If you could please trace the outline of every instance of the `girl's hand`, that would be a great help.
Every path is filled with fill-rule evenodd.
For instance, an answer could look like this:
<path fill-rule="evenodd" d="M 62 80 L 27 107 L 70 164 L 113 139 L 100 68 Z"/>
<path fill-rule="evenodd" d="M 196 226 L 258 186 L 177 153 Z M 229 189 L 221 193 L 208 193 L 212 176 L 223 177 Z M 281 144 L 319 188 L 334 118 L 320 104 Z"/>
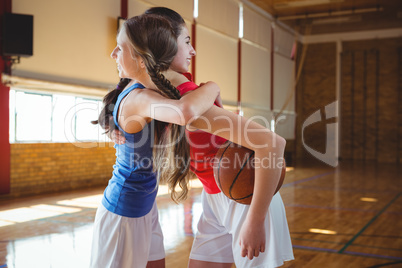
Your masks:
<path fill-rule="evenodd" d="M 260 252 L 265 252 L 265 231 L 264 222 L 258 222 L 250 220 L 249 221 L 248 216 L 243 224 L 240 232 L 239 243 L 241 247 L 241 257 L 248 257 L 251 261 L 254 257 L 258 257 Z"/>
<path fill-rule="evenodd" d="M 223 105 L 220 93 L 220 91 L 218 95 L 216 98 L 215 103 L 218 107 L 223 108 Z M 199 87 L 200 85 L 200 87 L 206 84 L 207 83 L 200 83 Z"/>
<path fill-rule="evenodd" d="M 219 94 L 216 99 L 215 102 L 216 103 L 218 107 L 223 108 L 223 103 L 222 102 L 221 95 Z"/>
<path fill-rule="evenodd" d="M 125 139 L 124 134 L 120 131 L 116 129 L 115 129 L 109 132 L 109 138 L 115 143 L 120 145 L 124 144 L 126 140 Z"/>

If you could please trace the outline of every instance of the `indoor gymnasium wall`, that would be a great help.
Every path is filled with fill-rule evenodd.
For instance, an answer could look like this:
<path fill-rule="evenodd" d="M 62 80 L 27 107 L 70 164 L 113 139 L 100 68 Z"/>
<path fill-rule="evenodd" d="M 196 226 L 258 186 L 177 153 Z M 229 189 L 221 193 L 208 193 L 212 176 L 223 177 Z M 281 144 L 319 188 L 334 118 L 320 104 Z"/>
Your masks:
<path fill-rule="evenodd" d="M 295 60 L 296 46 L 297 39 L 295 33 L 293 33 L 276 25 L 274 28 L 273 37 L 273 81 L 273 88 L 272 92 L 273 96 L 272 105 L 272 109 L 275 116 L 275 132 L 285 138 L 287 142 L 285 150 L 285 158 L 289 166 L 290 165 L 294 165 L 295 152 L 296 124 L 296 80 L 296 64 Z"/>
<path fill-rule="evenodd" d="M 187 21 L 192 22 L 193 18 L 193 1 L 179 0 L 168 0 L 170 1 L 162 0 L 128 0 L 128 17 L 136 16 L 142 14 L 149 8 L 156 6 L 165 6 L 170 8 L 176 11 Z"/>
<path fill-rule="evenodd" d="M 390 163 L 401 162 L 402 150 L 402 114 L 400 106 L 402 98 L 401 78 L 402 60 L 401 52 L 402 38 L 380 38 L 351 41 L 345 41 L 341 43 L 342 51 L 340 63 L 340 86 L 339 99 L 340 107 L 338 119 L 323 120 L 302 129 L 304 121 L 319 109 L 323 118 L 325 118 L 324 107 L 337 99 L 336 76 L 337 67 L 336 63 L 337 49 L 337 42 L 308 44 L 306 56 L 300 80 L 297 86 L 297 134 L 296 141 L 297 159 L 314 159 L 307 151 L 301 137 L 302 131 L 304 131 L 304 142 L 313 149 L 323 154 L 326 152 L 326 127 L 328 123 L 339 123 L 339 156 L 341 161 L 373 161 L 383 163 Z"/>
<path fill-rule="evenodd" d="M 294 83 L 295 75 L 294 71 L 295 67 L 295 62 L 291 57 L 293 45 L 296 39 L 294 34 L 275 23 L 267 16 L 261 14 L 247 5 L 243 5 L 243 15 L 244 35 L 240 42 L 241 46 L 241 83 L 240 87 L 241 103 L 241 109 L 245 117 L 251 118 L 264 126 L 272 129 L 287 140 L 285 153 L 288 164 L 291 164 L 294 151 L 295 129 L 295 94 Z"/>
<path fill-rule="evenodd" d="M 112 88 L 118 79 L 115 62 L 110 58 L 110 54 L 116 43 L 117 18 L 120 14 L 120 4 L 116 4 L 116 0 L 90 0 L 86 1 L 74 0 L 67 1 L 57 0 L 12 0 L 12 13 L 30 14 L 34 16 L 33 56 L 26 58 L 22 58 L 20 63 L 13 65 L 12 75 L 28 78 L 105 88 L 105 94 L 108 88 Z"/>
<path fill-rule="evenodd" d="M 401 128 L 402 124 L 401 111 L 401 99 L 402 89 L 400 84 L 401 78 L 400 73 L 402 66 L 400 51 L 402 47 L 402 38 L 391 38 L 378 40 L 347 42 L 343 43 L 342 64 L 341 120 L 342 124 L 341 133 L 341 158 L 346 160 L 350 159 L 359 160 L 374 160 L 382 163 L 387 162 L 393 163 L 401 161 L 401 147 L 402 143 Z"/>
<path fill-rule="evenodd" d="M 272 108 L 275 115 L 276 121 L 275 131 L 288 140 L 295 140 L 295 105 L 296 107 L 295 98 L 295 82 L 296 78 L 295 71 L 295 62 L 294 57 L 296 41 L 296 36 L 295 34 L 276 25 L 273 30 L 273 45 L 274 43 L 273 52 L 273 91 Z"/>
<path fill-rule="evenodd" d="M 272 79 L 271 75 L 272 55 L 272 25 L 271 21 L 250 8 L 244 5 L 243 12 L 244 34 L 241 40 L 241 84 L 240 88 L 241 102 L 241 106 L 244 116 L 251 118 L 255 118 L 255 121 L 270 129 L 271 122 L 273 115 L 271 104 Z"/>
<path fill-rule="evenodd" d="M 41 81 L 48 86 L 53 82 L 71 85 L 81 85 L 103 91 L 105 95 L 118 80 L 115 62 L 110 58 L 110 54 L 116 43 L 117 18 L 120 14 L 120 4 L 113 0 L 66 1 L 54 0 L 12 0 L 12 13 L 34 15 L 33 57 L 21 58 L 20 63 L 13 65 L 12 76 L 28 78 L 34 81 Z M 62 191 L 102 185 L 106 185 L 111 176 L 111 172 L 115 157 L 112 145 L 98 145 L 91 148 L 84 148 L 84 142 L 78 145 L 73 143 L 53 143 L 39 142 L 37 143 L 12 143 L 10 147 L 10 186 L 9 193 L 0 197 L 5 198 Z M 80 92 L 79 95 L 98 98 L 100 96 L 92 96 L 86 92 Z M 35 84 L 33 88 L 39 86 Z"/>
<path fill-rule="evenodd" d="M 197 83 L 212 81 L 216 82 L 221 87 L 221 96 L 224 104 L 228 105 L 237 106 L 238 74 L 238 44 L 239 22 L 239 6 L 237 1 L 233 0 L 222 0 L 220 1 L 208 0 L 199 1 L 198 14 L 195 27 L 196 37 L 195 49 L 197 53 L 195 65 L 196 65 L 195 79 Z"/>
<path fill-rule="evenodd" d="M 0 195 L 0 199 L 5 198 L 34 195 L 46 193 L 53 193 L 83 188 L 96 187 L 102 185 L 106 186 L 112 174 L 113 166 L 115 162 L 115 150 L 112 144 L 106 143 L 101 146 L 90 143 L 37 143 L 33 144 L 17 143 L 11 145 L 11 169 L 10 194 L 5 196 Z"/>
<path fill-rule="evenodd" d="M 319 44 L 309 44 L 307 49 L 300 79 L 297 84 L 297 106 L 296 111 L 297 115 L 296 126 L 296 147 L 297 159 L 304 160 L 313 158 L 305 149 L 302 143 L 302 133 L 304 130 L 304 142 L 311 148 L 324 154 L 326 150 L 326 121 L 320 121 L 307 127 L 302 129 L 303 124 L 309 116 L 318 110 L 324 111 L 324 106 L 336 100 L 336 47 L 336 43 L 321 43 Z M 301 52 L 298 61 L 300 65 Z M 302 50 L 301 46 L 298 51 Z"/>

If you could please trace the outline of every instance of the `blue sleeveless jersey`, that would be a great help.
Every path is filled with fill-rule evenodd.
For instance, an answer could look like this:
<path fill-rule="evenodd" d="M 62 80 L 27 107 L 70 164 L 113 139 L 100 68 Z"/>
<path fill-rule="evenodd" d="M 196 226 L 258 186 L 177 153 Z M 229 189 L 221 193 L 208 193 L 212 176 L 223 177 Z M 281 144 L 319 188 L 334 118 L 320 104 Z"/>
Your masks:
<path fill-rule="evenodd" d="M 126 141 L 123 145 L 115 144 L 116 154 L 116 162 L 114 166 L 113 175 L 109 182 L 108 186 L 106 187 L 102 201 L 103 206 L 110 211 L 116 214 L 127 217 L 141 217 L 147 214 L 151 209 L 155 200 L 157 192 L 157 185 L 156 176 L 152 169 L 152 152 L 153 134 L 150 122 L 139 133 L 131 134 L 124 132 L 118 124 L 117 115 L 119 106 L 123 98 L 136 88 L 145 88 L 138 83 L 125 90 L 119 95 L 113 111 L 114 122 L 119 129 L 125 135 Z"/>

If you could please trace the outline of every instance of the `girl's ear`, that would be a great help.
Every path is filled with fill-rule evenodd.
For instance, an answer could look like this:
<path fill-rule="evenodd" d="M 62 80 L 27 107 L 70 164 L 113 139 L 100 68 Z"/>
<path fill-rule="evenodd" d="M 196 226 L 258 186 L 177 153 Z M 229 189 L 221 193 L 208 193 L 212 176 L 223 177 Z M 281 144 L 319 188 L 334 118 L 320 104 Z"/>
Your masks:
<path fill-rule="evenodd" d="M 145 69 L 146 67 L 146 66 L 143 59 L 141 58 L 143 57 L 139 57 L 140 61 L 139 59 L 139 64 L 142 69 Z"/>

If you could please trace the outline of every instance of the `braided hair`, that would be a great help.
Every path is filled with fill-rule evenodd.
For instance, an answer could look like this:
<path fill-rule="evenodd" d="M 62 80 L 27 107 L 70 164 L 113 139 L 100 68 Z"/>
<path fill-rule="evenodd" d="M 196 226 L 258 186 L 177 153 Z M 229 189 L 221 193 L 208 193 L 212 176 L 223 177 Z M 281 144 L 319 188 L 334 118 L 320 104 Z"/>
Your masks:
<path fill-rule="evenodd" d="M 114 89 L 104 96 L 103 101 L 103 107 L 98 117 L 98 120 L 91 121 L 92 124 L 99 124 L 105 131 L 105 133 L 111 132 L 114 129 L 116 129 L 113 118 L 113 114 L 114 106 L 116 102 L 119 95 L 123 90 L 129 83 L 131 80 L 127 78 L 121 78 L 115 89 Z"/>
<path fill-rule="evenodd" d="M 169 21 L 161 16 L 153 15 L 141 15 L 129 19 L 124 23 L 121 31 L 125 32 L 132 46 L 134 54 L 141 57 L 152 80 L 156 86 L 159 93 L 167 98 L 176 99 L 180 99 L 181 96 L 179 92 L 162 73 L 168 69 L 177 52 L 177 38 L 173 29 Z M 185 137 L 185 127 L 175 124 L 170 124 L 160 121 L 154 120 L 155 138 L 153 150 L 154 166 L 154 171 L 157 172 L 158 180 L 166 182 L 171 193 L 172 199 L 177 202 L 183 200 L 187 197 L 188 189 L 188 182 L 190 173 L 189 164 L 190 155 L 189 150 L 189 145 Z M 181 188 L 181 192 L 176 192 L 176 186 Z"/>

